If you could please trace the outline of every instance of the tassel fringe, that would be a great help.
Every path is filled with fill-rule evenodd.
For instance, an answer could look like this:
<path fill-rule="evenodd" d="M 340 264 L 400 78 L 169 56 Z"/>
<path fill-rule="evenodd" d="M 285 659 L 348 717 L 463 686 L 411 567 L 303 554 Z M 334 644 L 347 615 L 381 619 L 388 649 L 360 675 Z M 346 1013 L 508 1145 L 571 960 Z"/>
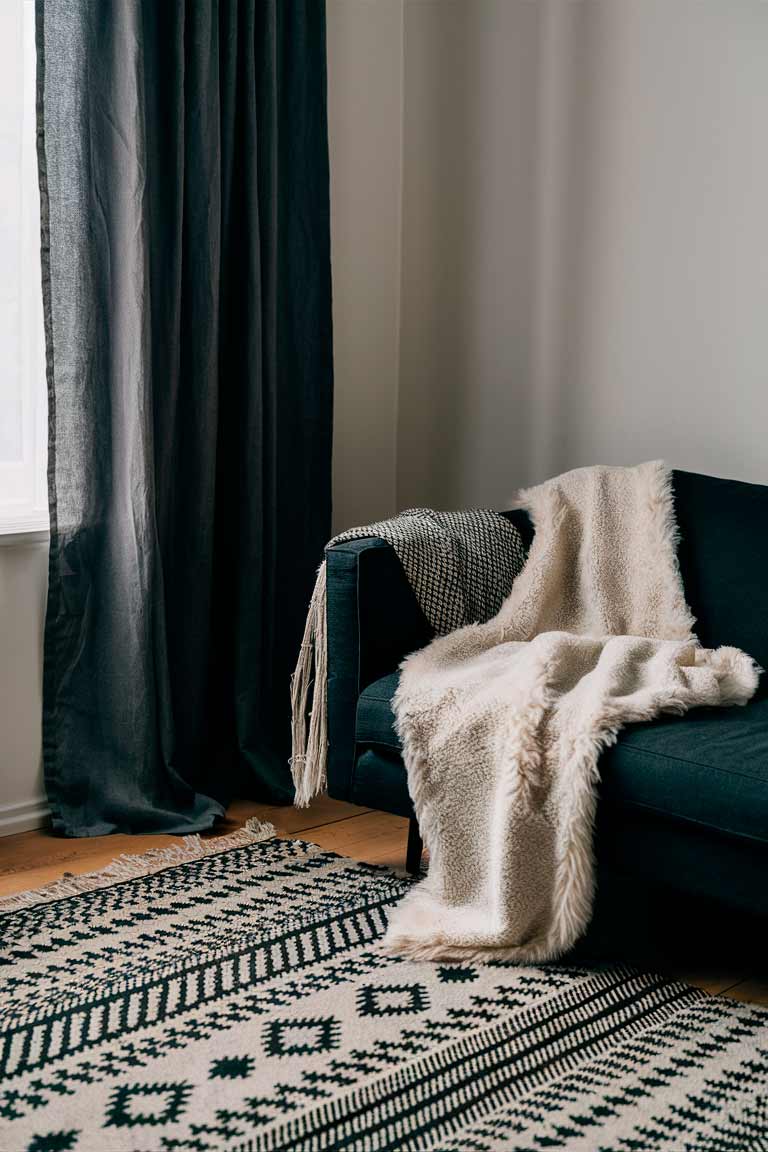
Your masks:
<path fill-rule="evenodd" d="M 214 855 L 239 847 L 269 839 L 277 834 L 273 824 L 250 817 L 242 829 L 228 835 L 203 841 L 199 835 L 184 836 L 183 843 L 166 848 L 152 849 L 142 854 L 121 856 L 101 870 L 78 875 L 67 873 L 60 879 L 38 889 L 22 892 L 0 899 L 0 914 L 14 912 L 40 904 L 108 887 L 113 884 L 158 872 L 166 868 Z"/>
<path fill-rule="evenodd" d="M 298 660 L 291 682 L 292 726 L 292 752 L 290 763 L 295 790 L 295 807 L 305 807 L 326 788 L 326 764 L 328 743 L 327 726 L 327 632 L 326 609 L 326 565 L 324 561 L 319 569 L 309 608 Z M 310 691 L 312 696 L 308 730 L 307 719 Z"/>

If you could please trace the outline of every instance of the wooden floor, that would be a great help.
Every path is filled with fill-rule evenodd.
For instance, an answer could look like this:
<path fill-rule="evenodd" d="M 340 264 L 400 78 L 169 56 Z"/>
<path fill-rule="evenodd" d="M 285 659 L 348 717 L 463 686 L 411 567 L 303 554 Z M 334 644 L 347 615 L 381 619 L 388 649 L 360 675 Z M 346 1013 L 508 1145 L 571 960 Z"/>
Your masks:
<path fill-rule="evenodd" d="M 252 816 L 271 821 L 280 836 L 301 838 L 353 859 L 404 868 L 408 821 L 402 818 L 358 807 L 322 797 L 304 810 L 239 801 L 231 805 L 226 820 L 205 836 L 214 837 L 232 832 Z M 134 854 L 180 842 L 181 837 L 144 835 L 135 836 L 119 835 L 78 839 L 59 839 L 43 829 L 0 838 L 0 897 L 41 886 L 62 877 L 64 873 L 83 873 L 100 869 L 122 854 Z M 707 945 L 695 943 L 696 955 L 677 955 L 666 966 L 668 973 L 713 993 L 719 993 L 735 999 L 768 1004 L 768 978 L 757 963 L 738 959 L 699 964 L 698 958 L 707 952 Z M 738 950 L 740 955 L 756 956 L 759 949 Z"/>

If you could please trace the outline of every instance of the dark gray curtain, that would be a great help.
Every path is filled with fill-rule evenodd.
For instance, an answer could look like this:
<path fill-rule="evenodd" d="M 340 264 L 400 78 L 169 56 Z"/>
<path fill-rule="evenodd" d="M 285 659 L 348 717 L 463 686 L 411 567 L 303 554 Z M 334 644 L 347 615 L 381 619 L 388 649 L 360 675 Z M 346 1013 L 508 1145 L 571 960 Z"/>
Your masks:
<path fill-rule="evenodd" d="M 311 0 L 37 0 L 38 128 L 50 420 L 49 470 L 51 541 L 44 679 L 44 767 L 55 829 L 68 835 L 205 829 L 214 821 L 233 792 L 285 803 L 292 795 L 288 770 L 289 682 L 319 554 L 330 533 L 332 370 L 324 3 Z"/>

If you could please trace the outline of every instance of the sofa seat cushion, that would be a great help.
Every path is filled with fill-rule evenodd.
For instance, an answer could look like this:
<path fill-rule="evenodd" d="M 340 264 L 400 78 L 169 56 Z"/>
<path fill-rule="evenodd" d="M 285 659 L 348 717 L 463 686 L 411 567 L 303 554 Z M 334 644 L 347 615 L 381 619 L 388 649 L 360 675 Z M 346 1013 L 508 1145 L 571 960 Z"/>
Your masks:
<path fill-rule="evenodd" d="M 654 722 L 627 726 L 618 742 L 601 757 L 601 796 L 609 802 L 640 807 L 671 819 L 690 822 L 723 833 L 768 843 L 768 693 L 764 690 L 745 707 L 694 710 L 683 716 L 662 717 Z M 405 779 L 392 771 L 399 746 L 391 704 L 398 680 L 397 672 L 375 681 L 360 694 L 357 712 L 358 761 L 354 776 L 365 775 L 367 749 L 380 750 L 394 778 Z"/>
<path fill-rule="evenodd" d="M 607 799 L 651 809 L 664 816 L 699 824 L 726 834 L 768 842 L 768 695 L 764 691 L 744 707 L 694 709 L 684 716 L 664 717 L 650 723 L 631 725 L 623 731 L 616 745 L 601 758 L 602 795 Z"/>

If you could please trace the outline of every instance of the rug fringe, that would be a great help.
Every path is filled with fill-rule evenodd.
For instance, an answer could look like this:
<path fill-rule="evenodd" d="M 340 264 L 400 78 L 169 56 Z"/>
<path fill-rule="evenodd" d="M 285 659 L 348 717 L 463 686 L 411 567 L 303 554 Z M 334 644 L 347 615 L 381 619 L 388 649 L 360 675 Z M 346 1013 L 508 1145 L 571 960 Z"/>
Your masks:
<path fill-rule="evenodd" d="M 197 834 L 185 836 L 182 843 L 163 848 L 155 848 L 137 855 L 121 855 L 102 869 L 82 874 L 65 873 L 62 878 L 36 889 L 21 892 L 0 899 L 0 913 L 12 912 L 75 895 L 108 887 L 122 881 L 151 874 L 172 866 L 186 863 L 274 837 L 277 829 L 270 823 L 251 816 L 241 829 L 227 835 L 204 840 Z"/>

